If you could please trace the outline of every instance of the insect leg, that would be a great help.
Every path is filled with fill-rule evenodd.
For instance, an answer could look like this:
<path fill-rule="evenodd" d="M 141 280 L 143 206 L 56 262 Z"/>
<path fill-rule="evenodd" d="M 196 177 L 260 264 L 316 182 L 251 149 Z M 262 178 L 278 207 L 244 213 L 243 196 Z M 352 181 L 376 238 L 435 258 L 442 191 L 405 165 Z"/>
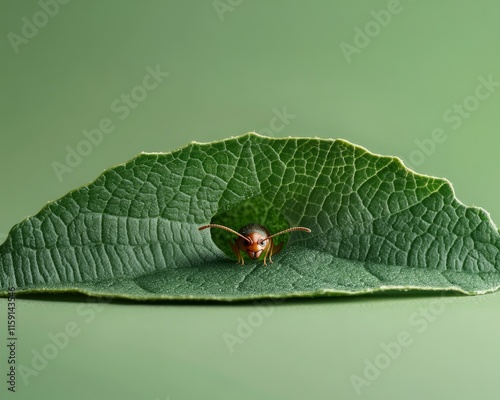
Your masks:
<path fill-rule="evenodd" d="M 271 264 L 272 262 L 272 256 L 279 253 L 281 250 L 283 246 L 283 242 L 282 242 L 277 245 L 274 245 L 274 242 L 272 245 L 269 252 L 269 260 Z"/>
<path fill-rule="evenodd" d="M 230 240 L 228 240 L 228 242 L 233 252 L 237 258 L 237 264 L 239 264 L 244 265 L 244 261 L 239 249 L 237 243 Z"/>
<path fill-rule="evenodd" d="M 262 265 L 266 266 L 267 265 L 266 262 L 267 257 L 269 256 L 269 260 L 271 264 L 272 262 L 272 258 L 271 258 L 274 245 L 272 240 L 269 240 L 268 244 L 265 250 L 264 257 L 264 264 Z"/>

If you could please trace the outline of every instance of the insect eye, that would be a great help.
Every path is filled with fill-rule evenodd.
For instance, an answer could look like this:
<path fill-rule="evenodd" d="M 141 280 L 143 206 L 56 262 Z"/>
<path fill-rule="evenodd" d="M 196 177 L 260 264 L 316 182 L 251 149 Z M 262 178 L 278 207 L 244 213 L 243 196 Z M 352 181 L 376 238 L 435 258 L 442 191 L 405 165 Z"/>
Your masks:
<path fill-rule="evenodd" d="M 266 241 L 265 240 L 261 240 L 259 244 L 262 246 L 265 246 L 266 245 Z"/>

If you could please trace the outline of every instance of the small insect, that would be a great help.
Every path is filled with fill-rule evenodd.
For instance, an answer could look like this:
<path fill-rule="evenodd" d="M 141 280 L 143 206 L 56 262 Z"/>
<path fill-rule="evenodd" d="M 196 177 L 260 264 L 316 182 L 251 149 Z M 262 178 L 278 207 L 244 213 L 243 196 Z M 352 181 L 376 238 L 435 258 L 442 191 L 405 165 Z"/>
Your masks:
<path fill-rule="evenodd" d="M 255 223 L 251 223 L 241 228 L 238 232 L 225 226 L 217 224 L 210 224 L 199 227 L 199 231 L 208 228 L 218 228 L 226 230 L 238 236 L 234 241 L 228 241 L 234 254 L 238 259 L 237 264 L 244 265 L 244 259 L 240 252 L 245 252 L 251 258 L 256 260 L 264 253 L 263 265 L 266 266 L 266 260 L 269 256 L 269 262 L 272 263 L 272 256 L 277 254 L 282 250 L 283 242 L 275 246 L 272 238 L 282 234 L 298 230 L 307 232 L 311 232 L 310 228 L 300 227 L 294 227 L 284 230 L 272 235 L 264 226 Z"/>

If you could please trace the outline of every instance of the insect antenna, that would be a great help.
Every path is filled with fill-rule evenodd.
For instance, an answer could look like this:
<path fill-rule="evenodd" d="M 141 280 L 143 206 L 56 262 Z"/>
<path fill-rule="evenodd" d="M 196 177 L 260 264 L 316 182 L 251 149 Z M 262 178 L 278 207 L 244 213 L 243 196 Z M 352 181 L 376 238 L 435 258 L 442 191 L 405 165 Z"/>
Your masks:
<path fill-rule="evenodd" d="M 218 228 L 223 229 L 232 233 L 242 238 L 248 242 L 251 243 L 253 242 L 248 238 L 242 235 L 238 232 L 232 229 L 222 225 L 216 224 L 207 224 L 209 225 L 205 225 L 198 228 L 199 230 L 203 230 L 207 228 Z"/>
<path fill-rule="evenodd" d="M 302 227 L 294 227 L 287 229 L 267 237 L 266 240 L 273 237 L 286 233 L 294 231 L 299 231 L 297 230 L 304 231 L 309 233 L 312 231 L 308 228 Z"/>

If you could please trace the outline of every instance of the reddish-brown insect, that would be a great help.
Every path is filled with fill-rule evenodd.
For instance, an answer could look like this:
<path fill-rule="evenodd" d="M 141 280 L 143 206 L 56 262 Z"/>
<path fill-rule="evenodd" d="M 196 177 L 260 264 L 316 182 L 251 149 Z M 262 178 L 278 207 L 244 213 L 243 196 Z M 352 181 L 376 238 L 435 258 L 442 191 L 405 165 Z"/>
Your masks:
<path fill-rule="evenodd" d="M 278 245 L 274 245 L 272 238 L 282 234 L 299 230 L 311 233 L 310 229 L 303 227 L 294 227 L 284 230 L 272 235 L 270 235 L 269 231 L 263 226 L 255 223 L 251 223 L 241 228 L 238 232 L 225 226 L 217 224 L 210 224 L 199 227 L 199 231 L 208 228 L 218 228 L 226 230 L 238 236 L 233 242 L 229 241 L 232 250 L 238 259 L 237 263 L 243 265 L 244 265 L 244 259 L 240 252 L 245 252 L 251 259 L 258 259 L 264 252 L 264 258 L 263 263 L 266 267 L 266 260 L 269 256 L 269 262 L 272 263 L 272 256 L 279 253 L 282 249 L 283 243 L 279 243 Z"/>

